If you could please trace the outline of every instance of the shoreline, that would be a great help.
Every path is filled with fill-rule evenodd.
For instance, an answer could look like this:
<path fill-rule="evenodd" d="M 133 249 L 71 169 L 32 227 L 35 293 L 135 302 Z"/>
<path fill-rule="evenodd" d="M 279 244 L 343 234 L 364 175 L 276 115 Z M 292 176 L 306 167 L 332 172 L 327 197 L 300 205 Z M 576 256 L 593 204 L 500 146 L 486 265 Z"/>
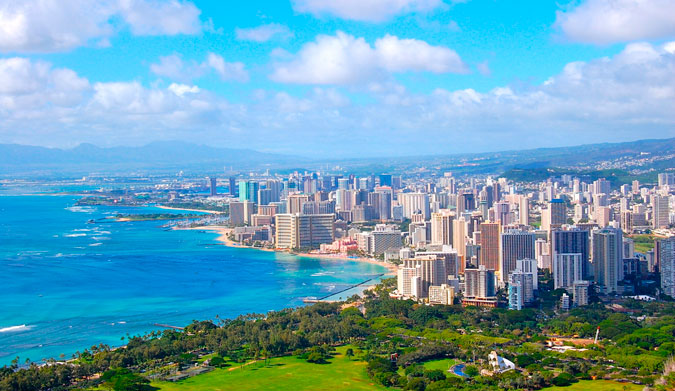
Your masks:
<path fill-rule="evenodd" d="M 200 209 L 196 209 L 184 208 L 172 207 L 161 205 L 147 205 L 149 206 L 153 206 L 157 208 L 169 210 L 175 210 L 188 211 L 205 213 L 210 214 L 221 214 L 225 212 L 221 211 L 210 210 Z"/>
<path fill-rule="evenodd" d="M 185 227 L 174 227 L 173 230 L 199 230 L 212 231 L 220 235 L 215 239 L 223 245 L 229 247 L 251 249 L 270 252 L 283 253 L 300 257 L 304 257 L 320 259 L 346 261 L 351 261 L 367 263 L 382 266 L 387 270 L 383 276 L 395 276 L 398 269 L 397 265 L 378 260 L 373 258 L 363 257 L 350 257 L 345 255 L 335 254 L 309 253 L 296 253 L 284 250 L 276 249 L 262 248 L 246 246 L 229 239 L 229 235 L 233 230 L 233 228 L 221 226 L 207 225 L 209 226 Z"/>

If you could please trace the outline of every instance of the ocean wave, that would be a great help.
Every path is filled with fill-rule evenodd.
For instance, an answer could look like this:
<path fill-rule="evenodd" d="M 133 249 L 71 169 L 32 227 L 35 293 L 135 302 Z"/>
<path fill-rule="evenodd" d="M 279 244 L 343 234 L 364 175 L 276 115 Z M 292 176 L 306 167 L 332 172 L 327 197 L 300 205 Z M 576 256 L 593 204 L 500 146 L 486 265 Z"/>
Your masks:
<path fill-rule="evenodd" d="M 99 246 L 103 244 L 104 243 L 98 242 L 94 243 L 93 243 L 88 246 Z"/>
<path fill-rule="evenodd" d="M 74 234 L 69 234 L 63 236 L 65 237 L 80 237 L 87 236 L 87 234 L 81 233 L 72 233 Z"/>
<path fill-rule="evenodd" d="M 23 325 L 11 326 L 3 328 L 0 328 L 0 333 L 8 333 L 26 331 L 32 329 L 34 326 L 22 324 Z"/>
<path fill-rule="evenodd" d="M 71 206 L 64 209 L 71 211 L 71 212 L 88 213 L 93 213 L 94 209 L 95 208 L 83 206 Z"/>
<path fill-rule="evenodd" d="M 313 277 L 314 277 L 330 275 L 335 274 L 335 272 L 319 272 L 309 275 Z"/>

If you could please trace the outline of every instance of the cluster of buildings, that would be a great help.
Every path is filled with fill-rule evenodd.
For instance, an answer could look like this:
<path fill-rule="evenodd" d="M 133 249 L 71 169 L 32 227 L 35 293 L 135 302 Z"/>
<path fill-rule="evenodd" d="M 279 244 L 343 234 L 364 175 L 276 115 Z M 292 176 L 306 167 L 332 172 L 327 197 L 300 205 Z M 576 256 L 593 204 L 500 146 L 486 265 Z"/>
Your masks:
<path fill-rule="evenodd" d="M 463 305 L 494 306 L 507 303 L 510 308 L 519 309 L 533 304 L 537 298 L 541 275 L 551 276 L 554 289 L 564 289 L 563 306 L 585 306 L 594 292 L 602 294 L 635 294 L 639 284 L 653 282 L 662 293 L 675 297 L 675 239 L 673 206 L 675 199 L 675 176 L 671 173 L 660 174 L 656 185 L 645 186 L 637 182 L 617 187 L 603 178 L 587 182 L 567 174 L 541 182 L 514 183 L 502 178 L 456 178 L 447 173 L 440 177 L 380 175 L 350 176 L 294 173 L 287 177 L 233 178 L 228 179 L 230 223 L 235 227 L 235 235 L 245 240 L 258 240 L 280 249 L 302 249 L 345 254 L 362 253 L 399 264 L 397 296 L 439 304 L 450 304 L 460 299 Z M 638 252 L 630 235 L 648 232 L 657 235 L 655 247 L 648 251 Z M 211 179 L 211 195 L 217 196 L 217 180 Z"/>

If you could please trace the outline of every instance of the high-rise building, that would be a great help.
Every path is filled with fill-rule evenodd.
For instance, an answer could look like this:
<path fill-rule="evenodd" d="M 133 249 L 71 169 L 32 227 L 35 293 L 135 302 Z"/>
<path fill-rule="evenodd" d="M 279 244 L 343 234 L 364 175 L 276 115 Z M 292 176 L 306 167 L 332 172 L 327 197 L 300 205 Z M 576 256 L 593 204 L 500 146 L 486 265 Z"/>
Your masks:
<path fill-rule="evenodd" d="M 424 193 L 401 193 L 398 197 L 399 202 L 403 209 L 403 214 L 404 218 L 411 219 L 414 214 L 422 214 L 425 221 L 428 220 L 430 216 L 430 207 L 428 194 Z"/>
<path fill-rule="evenodd" d="M 447 209 L 442 209 L 437 212 L 431 214 L 431 244 L 436 245 L 453 245 L 453 221 L 455 218 L 455 213 Z"/>
<path fill-rule="evenodd" d="M 468 227 L 467 223 L 464 218 L 465 217 L 461 217 L 453 221 L 453 237 L 452 244 L 456 251 L 460 260 L 460 273 L 463 273 L 464 269 L 463 265 L 465 264 L 464 260 L 466 255 L 466 246 L 468 235 Z"/>
<path fill-rule="evenodd" d="M 405 296 L 418 296 L 418 292 L 413 292 L 412 287 L 412 279 L 418 276 L 418 268 L 414 267 L 400 267 L 397 271 L 397 278 L 398 294 Z"/>
<path fill-rule="evenodd" d="M 472 211 L 476 209 L 475 198 L 473 192 L 465 192 L 460 193 L 457 197 L 457 205 L 456 210 L 458 214 L 469 211 Z"/>
<path fill-rule="evenodd" d="M 236 226 L 250 223 L 251 217 L 254 213 L 255 204 L 249 201 L 244 201 L 242 202 L 230 202 L 229 207 L 229 219 L 231 225 Z"/>
<path fill-rule="evenodd" d="M 421 285 L 420 290 L 420 297 L 428 297 L 429 291 L 429 287 L 432 285 L 439 285 L 447 282 L 448 277 L 447 268 L 447 261 L 445 257 L 431 254 L 423 255 L 418 254 L 414 258 L 403 260 L 402 268 L 418 268 L 418 272 L 417 276 L 419 276 Z"/>
<path fill-rule="evenodd" d="M 293 214 L 288 213 L 275 215 L 276 223 L 276 248 L 315 248 L 324 243 L 331 243 L 335 237 L 335 223 L 333 214 L 317 214 L 311 215 Z"/>
<path fill-rule="evenodd" d="M 500 258 L 499 277 L 501 282 L 505 283 L 509 274 L 516 269 L 516 261 L 520 259 L 535 259 L 535 234 L 530 232 L 515 230 L 508 230 L 501 234 L 500 241 Z"/>
<path fill-rule="evenodd" d="M 500 236 L 501 228 L 498 223 L 485 222 L 480 224 L 480 241 L 481 248 L 480 261 L 480 265 L 484 265 L 486 268 L 494 271 L 500 269 Z"/>
<path fill-rule="evenodd" d="M 590 281 L 576 281 L 573 285 L 573 303 L 577 306 L 584 306 L 589 304 L 589 295 Z"/>
<path fill-rule="evenodd" d="M 593 257 L 594 281 L 603 293 L 616 293 L 618 289 L 618 282 L 623 279 L 623 256 L 622 252 L 623 246 L 622 240 L 623 234 L 621 230 L 613 228 L 604 228 L 593 233 Z"/>
<path fill-rule="evenodd" d="M 360 250 L 372 255 L 380 255 L 389 250 L 397 250 L 403 247 L 402 246 L 401 231 L 385 224 L 379 224 L 374 231 L 360 233 Z"/>
<path fill-rule="evenodd" d="M 243 202 L 244 201 L 249 201 L 254 203 L 258 203 L 258 197 L 259 183 L 255 181 L 247 180 L 239 181 L 239 200 Z"/>
<path fill-rule="evenodd" d="M 432 304 L 453 305 L 455 294 L 455 288 L 446 284 L 442 284 L 439 286 L 429 286 L 429 303 Z"/>
<path fill-rule="evenodd" d="M 659 270 L 661 277 L 661 289 L 663 293 L 675 299 L 675 237 L 669 237 L 671 238 L 660 240 L 658 242 L 657 262 L 659 266 Z"/>
<path fill-rule="evenodd" d="M 297 193 L 298 194 L 290 194 L 287 199 L 288 207 L 287 205 L 287 210 L 289 214 L 297 214 L 303 212 L 303 204 L 309 201 L 309 195 Z"/>
<path fill-rule="evenodd" d="M 495 214 L 495 219 L 503 226 L 510 225 L 512 222 L 512 216 L 511 205 L 505 201 L 501 201 L 494 204 Z"/>
<path fill-rule="evenodd" d="M 533 259 L 528 259 L 526 260 L 519 260 L 516 269 L 509 273 L 507 283 L 508 281 L 509 308 L 520 310 L 523 306 L 531 304 L 534 300 L 534 291 L 536 290 L 537 276 L 537 272 L 536 261 Z"/>
<path fill-rule="evenodd" d="M 611 192 L 611 185 L 609 181 L 608 182 L 605 178 L 601 178 L 593 182 L 592 191 L 595 194 L 599 194 L 601 193 L 606 194 L 610 194 Z"/>
<path fill-rule="evenodd" d="M 526 226 L 529 225 L 529 198 L 525 196 L 521 196 L 519 200 L 519 223 Z"/>
<path fill-rule="evenodd" d="M 465 269 L 465 289 L 464 296 L 468 298 L 478 298 L 482 299 L 494 297 L 496 292 L 495 289 L 495 275 L 494 270 L 487 269 L 483 264 L 476 269 Z"/>
<path fill-rule="evenodd" d="M 652 225 L 654 229 L 660 228 L 664 228 L 669 226 L 669 197 L 661 196 L 654 196 L 652 199 L 652 209 L 653 213 Z"/>
<path fill-rule="evenodd" d="M 565 202 L 561 199 L 552 199 L 549 204 L 550 218 L 550 226 L 549 230 L 554 228 L 558 228 L 567 222 L 566 206 Z"/>
<path fill-rule="evenodd" d="M 229 177 L 228 183 L 228 187 L 229 193 L 233 197 L 238 195 L 238 190 L 235 177 Z"/>
<path fill-rule="evenodd" d="M 660 187 L 667 186 L 671 186 L 675 185 L 675 173 L 660 173 L 662 174 L 658 174 L 658 186 Z"/>
<path fill-rule="evenodd" d="M 575 282 L 583 280 L 582 253 L 556 253 L 553 262 L 554 289 L 569 289 L 573 288 Z"/>
<path fill-rule="evenodd" d="M 217 178 L 215 177 L 211 177 L 209 178 L 210 186 L 210 195 L 212 196 L 216 196 L 217 194 Z"/>
<path fill-rule="evenodd" d="M 590 256 L 589 231 L 580 229 L 575 228 L 567 230 L 554 230 L 551 235 L 551 261 L 555 263 L 555 259 L 558 254 L 581 254 L 581 279 L 587 279 L 591 277 Z M 575 282 L 572 279 L 571 283 Z"/>

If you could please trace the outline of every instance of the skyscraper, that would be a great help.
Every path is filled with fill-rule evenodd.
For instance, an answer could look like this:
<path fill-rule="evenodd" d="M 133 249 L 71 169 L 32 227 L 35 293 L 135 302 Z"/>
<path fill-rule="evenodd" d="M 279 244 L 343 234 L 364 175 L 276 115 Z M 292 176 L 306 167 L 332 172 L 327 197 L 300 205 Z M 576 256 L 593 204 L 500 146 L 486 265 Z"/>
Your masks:
<path fill-rule="evenodd" d="M 654 229 L 660 228 L 669 227 L 669 197 L 663 196 L 654 196 L 652 199 L 652 206 L 653 216 L 652 225 Z"/>
<path fill-rule="evenodd" d="M 675 237 L 671 237 L 659 241 L 658 252 L 658 259 L 659 269 L 661 276 L 661 288 L 664 294 L 668 295 L 673 298 L 675 298 Z"/>
<path fill-rule="evenodd" d="M 529 198 L 525 196 L 521 196 L 519 200 L 519 223 L 526 226 L 529 225 Z"/>
<path fill-rule="evenodd" d="M 600 288 L 603 293 L 616 293 L 618 289 L 618 281 L 622 280 L 623 268 L 623 256 L 622 251 L 623 247 L 622 238 L 622 231 L 614 228 L 604 228 L 593 233 L 593 256 L 594 278 L 596 285 Z"/>
<path fill-rule="evenodd" d="M 212 196 L 216 196 L 217 194 L 217 178 L 213 177 L 210 177 L 210 195 Z"/>
<path fill-rule="evenodd" d="M 232 196 L 237 196 L 238 192 L 237 194 L 236 178 L 234 177 L 229 177 L 229 181 L 228 179 L 229 184 L 228 186 L 229 194 Z"/>
<path fill-rule="evenodd" d="M 581 271 L 582 279 L 590 278 L 591 273 L 590 262 L 590 256 L 589 231 L 574 228 L 567 230 L 554 230 L 551 235 L 551 248 L 552 252 L 551 257 L 553 263 L 557 254 L 581 254 Z"/>
<path fill-rule="evenodd" d="M 535 237 L 534 233 L 517 230 L 508 230 L 501 234 L 500 243 L 500 260 L 499 277 L 501 282 L 505 283 L 509 274 L 516 269 L 516 261 L 524 259 L 535 259 Z"/>
<path fill-rule="evenodd" d="M 480 258 L 480 265 L 484 265 L 488 269 L 494 270 L 499 270 L 500 250 L 500 225 L 496 223 L 485 222 L 480 224 L 481 251 Z"/>
<path fill-rule="evenodd" d="M 430 212 L 429 199 L 428 194 L 424 193 L 401 193 L 398 197 L 399 202 L 403 207 L 403 213 L 404 217 L 409 219 L 412 218 L 413 214 L 422 214 L 424 219 L 428 220 L 430 216 Z"/>
<path fill-rule="evenodd" d="M 465 269 L 465 289 L 464 296 L 468 298 L 476 298 L 483 299 L 493 297 L 495 296 L 495 277 L 494 270 L 487 269 L 483 264 L 476 269 Z"/>
<path fill-rule="evenodd" d="M 578 281 L 583 280 L 582 269 L 582 254 L 578 253 L 556 253 L 553 259 L 553 267 L 554 289 L 568 289 L 573 288 L 575 282 Z"/>
<path fill-rule="evenodd" d="M 314 248 L 324 243 L 331 243 L 335 237 L 334 214 L 316 214 L 312 215 L 292 214 L 278 214 L 275 216 L 276 222 L 276 248 Z"/>
<path fill-rule="evenodd" d="M 258 197 L 259 183 L 255 181 L 247 180 L 239 181 L 239 200 L 243 202 L 244 201 L 250 201 L 254 203 L 258 203 Z"/>
<path fill-rule="evenodd" d="M 431 214 L 431 244 L 438 245 L 453 245 L 453 221 L 455 218 L 455 213 L 447 209 L 443 209 L 439 211 Z"/>

